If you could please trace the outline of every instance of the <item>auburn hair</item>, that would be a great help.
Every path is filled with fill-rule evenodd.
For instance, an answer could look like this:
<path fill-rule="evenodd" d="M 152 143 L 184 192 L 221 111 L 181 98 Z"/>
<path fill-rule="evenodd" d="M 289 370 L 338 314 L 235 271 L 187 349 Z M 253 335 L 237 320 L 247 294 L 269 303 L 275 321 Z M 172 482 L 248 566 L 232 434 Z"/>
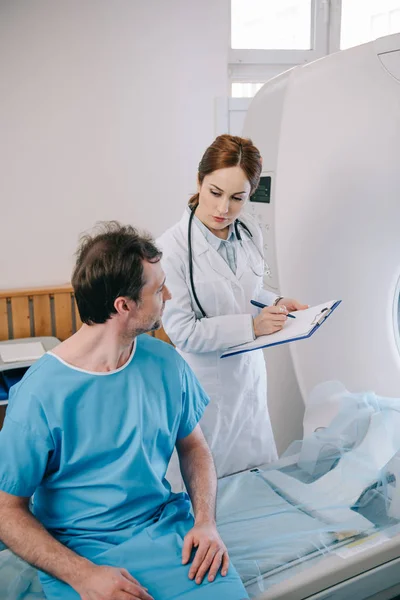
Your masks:
<path fill-rule="evenodd" d="M 258 187 L 262 168 L 262 162 L 259 150 L 255 147 L 250 139 L 225 134 L 217 137 L 213 143 L 208 147 L 203 155 L 198 168 L 198 180 L 200 187 L 205 177 L 215 171 L 220 169 L 238 166 L 243 170 L 250 184 L 251 188 L 250 194 L 252 195 Z M 191 208 L 197 206 L 200 194 L 196 193 L 189 199 L 188 203 Z"/>

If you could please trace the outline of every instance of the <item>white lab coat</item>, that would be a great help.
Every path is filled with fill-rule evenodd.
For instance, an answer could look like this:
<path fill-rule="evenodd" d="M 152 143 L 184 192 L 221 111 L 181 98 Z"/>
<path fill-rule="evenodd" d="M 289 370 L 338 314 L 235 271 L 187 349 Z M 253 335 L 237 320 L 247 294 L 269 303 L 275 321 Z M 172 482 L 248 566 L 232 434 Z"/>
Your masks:
<path fill-rule="evenodd" d="M 267 382 L 265 362 L 262 350 L 255 351 L 221 359 L 221 352 L 231 346 L 253 340 L 252 315 L 259 313 L 250 303 L 251 298 L 267 304 L 272 304 L 277 295 L 262 289 L 264 262 L 258 249 L 263 249 L 262 235 L 259 227 L 253 218 L 247 215 L 241 218 L 253 234 L 252 240 L 241 227 L 243 247 L 237 243 L 237 270 L 235 275 L 223 258 L 210 245 L 196 224 L 192 222 L 193 274 L 196 293 L 207 317 L 203 318 L 193 297 L 190 285 L 188 258 L 188 228 L 189 214 L 186 209 L 183 216 L 176 225 L 169 229 L 156 241 L 163 253 L 162 266 L 166 275 L 166 284 L 173 297 L 166 304 L 163 317 L 164 329 L 182 356 L 192 368 L 211 400 L 200 422 L 201 427 L 212 452 L 219 477 L 275 460 L 277 456 L 267 405 Z M 169 470 L 168 477 L 174 489 L 180 489 L 179 465 L 175 462 Z"/>

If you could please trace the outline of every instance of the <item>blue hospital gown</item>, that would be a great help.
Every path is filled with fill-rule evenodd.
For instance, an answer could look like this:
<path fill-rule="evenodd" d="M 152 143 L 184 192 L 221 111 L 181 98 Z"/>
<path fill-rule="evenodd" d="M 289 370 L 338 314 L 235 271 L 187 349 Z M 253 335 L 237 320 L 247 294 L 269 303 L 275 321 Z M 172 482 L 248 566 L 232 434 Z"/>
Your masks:
<path fill-rule="evenodd" d="M 188 366 L 172 347 L 147 335 L 137 337 L 130 360 L 118 370 L 104 373 L 86 371 L 71 366 L 49 353 L 40 359 L 12 390 L 4 426 L 0 433 L 0 489 L 14 495 L 28 497 L 35 493 L 33 512 L 50 533 L 70 549 L 98 564 L 126 568 L 146 587 L 156 600 L 244 599 L 248 597 L 234 569 L 230 568 L 227 578 L 217 577 L 216 582 L 197 585 L 188 578 L 189 565 L 181 565 L 183 538 L 193 525 L 189 499 L 186 493 L 173 494 L 164 476 L 177 439 L 186 437 L 196 426 L 208 402 L 208 398 Z M 78 594 L 59 580 L 42 573 L 40 577 L 48 599 L 78 600 Z"/>

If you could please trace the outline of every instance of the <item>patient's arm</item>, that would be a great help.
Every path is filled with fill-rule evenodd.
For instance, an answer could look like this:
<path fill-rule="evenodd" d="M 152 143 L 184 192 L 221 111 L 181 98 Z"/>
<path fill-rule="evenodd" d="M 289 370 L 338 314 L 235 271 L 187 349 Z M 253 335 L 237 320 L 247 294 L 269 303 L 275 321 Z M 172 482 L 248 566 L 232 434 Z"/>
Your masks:
<path fill-rule="evenodd" d="M 79 573 L 85 569 L 91 563 L 73 552 L 54 539 L 40 523 L 30 512 L 28 506 L 29 499 L 15 496 L 0 491 L 0 538 L 13 552 L 34 566 L 72 585 Z"/>
<path fill-rule="evenodd" d="M 208 581 L 213 581 L 220 567 L 223 576 L 227 573 L 229 562 L 227 550 L 218 534 L 215 521 L 216 475 L 212 456 L 199 425 L 197 425 L 190 435 L 177 441 L 177 449 L 183 478 L 192 502 L 195 519 L 195 525 L 185 538 L 182 556 L 184 565 L 188 562 L 193 548 L 197 548 L 196 555 L 188 573 L 191 579 L 196 578 L 196 582 L 200 584 L 205 574 L 209 571 Z"/>
<path fill-rule="evenodd" d="M 178 440 L 176 445 L 178 453 L 182 475 L 192 502 L 196 522 L 206 521 L 215 523 L 216 473 L 211 453 L 199 425 L 197 425 L 190 435 L 182 439 Z"/>
<path fill-rule="evenodd" d="M 15 496 L 0 491 L 0 539 L 16 554 L 29 563 L 68 584 L 76 590 L 83 600 L 112 599 L 120 592 L 126 592 L 126 598 L 152 600 L 142 586 L 124 569 L 118 569 L 110 567 L 100 567 L 96 565 L 72 551 L 53 538 L 48 532 L 30 512 L 28 506 L 29 499 Z"/>

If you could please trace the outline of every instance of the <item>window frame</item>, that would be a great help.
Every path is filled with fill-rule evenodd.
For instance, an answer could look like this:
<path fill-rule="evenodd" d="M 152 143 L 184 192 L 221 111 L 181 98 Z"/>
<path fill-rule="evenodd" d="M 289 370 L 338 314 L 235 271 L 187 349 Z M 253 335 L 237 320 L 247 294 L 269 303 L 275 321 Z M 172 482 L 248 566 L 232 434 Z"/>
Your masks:
<path fill-rule="evenodd" d="M 231 83 L 265 82 L 277 75 L 293 67 L 307 63 L 340 50 L 342 0 L 313 0 L 311 10 L 311 33 L 313 41 L 313 49 L 309 50 L 242 50 L 230 48 L 228 69 L 229 83 L 229 95 L 231 98 Z M 231 20 L 231 1 L 229 7 L 229 14 Z"/>
<path fill-rule="evenodd" d="M 305 50 L 285 49 L 232 49 L 230 36 L 229 61 L 229 66 L 240 65 L 265 65 L 269 64 L 290 65 L 297 65 L 309 62 L 326 55 L 328 51 L 329 35 L 328 36 L 329 26 L 330 0 L 311 0 L 311 49 Z M 230 1 L 229 12 L 230 24 L 232 20 L 231 3 Z"/>
<path fill-rule="evenodd" d="M 231 99 L 232 83 L 266 82 L 277 75 L 293 67 L 305 64 L 333 53 L 341 51 L 341 34 L 342 0 L 312 0 L 311 11 L 311 21 L 312 50 L 251 50 L 229 49 L 228 80 L 228 95 Z M 229 0 L 229 17 L 231 21 L 231 1 Z"/>

